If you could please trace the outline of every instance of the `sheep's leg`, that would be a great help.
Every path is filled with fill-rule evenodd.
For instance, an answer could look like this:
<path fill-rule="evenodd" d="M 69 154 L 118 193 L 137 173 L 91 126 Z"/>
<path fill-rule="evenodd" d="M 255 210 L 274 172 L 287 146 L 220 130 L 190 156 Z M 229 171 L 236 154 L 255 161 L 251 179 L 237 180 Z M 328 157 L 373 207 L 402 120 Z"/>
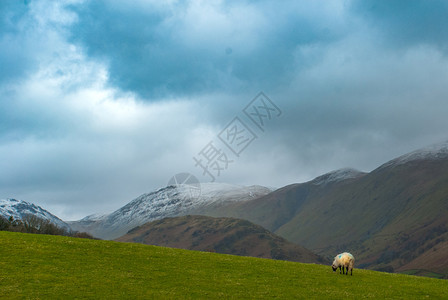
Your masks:
<path fill-rule="evenodd" d="M 344 274 L 348 275 L 348 267 L 344 267 L 346 268 L 346 273 Z"/>
<path fill-rule="evenodd" d="M 342 273 L 341 266 L 339 266 L 340 274 Z"/>

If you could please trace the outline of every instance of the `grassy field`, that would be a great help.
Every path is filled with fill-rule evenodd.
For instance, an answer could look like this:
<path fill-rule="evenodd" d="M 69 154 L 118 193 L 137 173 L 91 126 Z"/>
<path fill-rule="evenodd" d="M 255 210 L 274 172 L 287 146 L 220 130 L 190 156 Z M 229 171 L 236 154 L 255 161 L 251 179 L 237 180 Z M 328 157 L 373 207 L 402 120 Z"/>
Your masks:
<path fill-rule="evenodd" d="M 0 232 L 0 298 L 10 299 L 19 298 L 41 299 L 56 298 L 236 298 L 332 298 L 397 298 L 401 299 L 436 298 L 443 298 L 448 296 L 448 281 L 407 275 L 385 273 L 354 269 L 354 276 L 345 276 L 333 273 L 330 266 L 326 266 L 234 256 L 125 243 L 80 239 L 65 237 L 4 232 Z"/>

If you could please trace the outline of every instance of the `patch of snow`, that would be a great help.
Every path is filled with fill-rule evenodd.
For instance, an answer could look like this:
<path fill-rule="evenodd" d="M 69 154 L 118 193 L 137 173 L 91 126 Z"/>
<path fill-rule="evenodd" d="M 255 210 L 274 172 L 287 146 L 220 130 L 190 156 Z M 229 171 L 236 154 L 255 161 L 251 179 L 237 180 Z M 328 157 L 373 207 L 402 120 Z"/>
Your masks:
<path fill-rule="evenodd" d="M 330 183 L 343 181 L 349 179 L 357 178 L 365 174 L 365 173 L 359 171 L 355 169 L 349 168 L 342 168 L 344 169 L 339 169 L 325 174 L 318 177 L 311 181 L 314 185 L 322 185 Z"/>
<path fill-rule="evenodd" d="M 109 214 L 102 214 L 98 213 L 96 214 L 92 214 L 87 216 L 80 220 L 81 221 L 88 221 L 86 222 L 93 221 L 97 221 L 105 218 Z"/>

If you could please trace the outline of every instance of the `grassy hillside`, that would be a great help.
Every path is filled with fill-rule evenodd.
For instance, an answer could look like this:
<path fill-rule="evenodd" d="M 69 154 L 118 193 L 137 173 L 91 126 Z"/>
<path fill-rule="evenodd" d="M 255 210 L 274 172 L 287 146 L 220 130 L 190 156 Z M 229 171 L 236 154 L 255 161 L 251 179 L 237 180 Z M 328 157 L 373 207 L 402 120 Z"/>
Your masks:
<path fill-rule="evenodd" d="M 410 299 L 430 297 L 435 298 L 442 298 L 448 294 L 448 281 L 355 269 L 353 276 L 338 275 L 332 272 L 330 267 L 326 266 L 235 256 L 118 242 L 89 240 L 57 236 L 37 235 L 7 232 L 0 232 L 0 296 L 6 299 L 23 298 L 37 299 L 62 298 L 201 298 L 320 298 L 395 298 Z"/>
<path fill-rule="evenodd" d="M 309 263 L 329 263 L 307 249 L 295 244 L 291 243 L 283 238 L 276 235 L 263 228 L 248 221 L 234 218 L 216 218 L 204 216 L 193 216 L 189 215 L 187 216 L 168 218 L 147 223 L 141 226 L 134 228 L 125 235 L 115 240 L 125 242 L 133 242 L 145 244 L 194 250 L 255 257 L 276 259 Z"/>

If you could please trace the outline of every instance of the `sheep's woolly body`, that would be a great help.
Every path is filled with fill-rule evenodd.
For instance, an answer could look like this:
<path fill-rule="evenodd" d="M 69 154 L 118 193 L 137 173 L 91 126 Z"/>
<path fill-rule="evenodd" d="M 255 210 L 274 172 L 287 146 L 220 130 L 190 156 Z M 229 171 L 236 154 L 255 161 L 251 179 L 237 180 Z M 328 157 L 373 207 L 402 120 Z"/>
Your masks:
<path fill-rule="evenodd" d="M 349 253 L 345 253 L 338 255 L 338 257 L 340 265 L 347 267 L 354 259 L 353 255 Z"/>
<path fill-rule="evenodd" d="M 348 271 L 352 272 L 354 265 L 355 260 L 352 254 L 348 253 L 347 251 L 336 256 L 333 263 L 333 270 L 337 269 L 339 266 L 340 270 L 342 267 L 342 273 L 344 273 L 344 267 L 346 270 L 348 275 Z"/>

